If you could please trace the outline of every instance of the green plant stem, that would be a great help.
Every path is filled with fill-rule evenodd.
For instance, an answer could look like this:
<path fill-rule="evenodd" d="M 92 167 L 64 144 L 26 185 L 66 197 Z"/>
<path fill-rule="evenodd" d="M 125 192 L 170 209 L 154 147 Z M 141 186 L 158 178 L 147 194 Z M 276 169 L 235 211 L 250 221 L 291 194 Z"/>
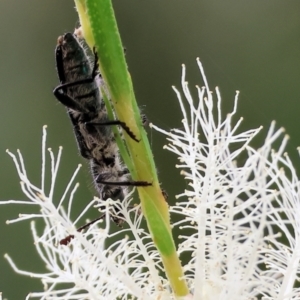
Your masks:
<path fill-rule="evenodd" d="M 100 71 L 107 85 L 116 117 L 125 123 L 140 141 L 136 142 L 125 133 L 124 134 L 126 144 L 132 164 L 131 171 L 132 179 L 136 181 L 147 181 L 151 186 L 137 188 L 141 202 L 142 210 L 147 222 L 148 227 L 154 242 L 162 258 L 165 270 L 176 297 L 184 296 L 188 294 L 188 289 L 185 281 L 183 278 L 183 271 L 176 250 L 172 235 L 169 217 L 168 206 L 161 191 L 151 150 L 146 133 L 142 125 L 140 114 L 134 95 L 131 78 L 128 72 L 123 49 L 112 6 L 111 0 L 75 0 L 80 18 L 84 36 L 91 47 L 95 46 L 100 58 Z"/>

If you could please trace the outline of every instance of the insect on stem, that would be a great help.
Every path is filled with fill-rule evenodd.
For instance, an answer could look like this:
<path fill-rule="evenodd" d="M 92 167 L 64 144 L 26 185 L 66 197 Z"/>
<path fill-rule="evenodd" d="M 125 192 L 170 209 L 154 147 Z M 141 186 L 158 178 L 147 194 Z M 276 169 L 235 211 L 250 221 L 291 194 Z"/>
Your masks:
<path fill-rule="evenodd" d="M 66 33 L 58 38 L 58 43 L 55 51 L 57 71 L 60 83 L 53 91 L 55 96 L 66 108 L 72 124 L 79 151 L 82 156 L 89 161 L 94 183 L 101 199 L 105 200 L 110 198 L 114 200 L 123 200 L 128 193 L 127 189 L 131 186 L 144 187 L 152 185 L 146 181 L 131 181 L 129 177 L 129 171 L 122 163 L 114 135 L 110 127 L 116 125 L 121 126 L 130 137 L 137 142 L 139 141 L 124 121 L 116 120 L 109 120 L 105 104 L 99 90 L 99 85 L 105 85 L 98 71 L 98 56 L 94 47 L 94 63 L 91 62 L 81 43 L 73 33 Z M 124 221 L 118 218 L 118 210 L 116 216 L 111 217 L 114 222 L 119 225 Z M 142 116 L 143 122 L 147 119 Z M 63 245 L 65 239 L 61 241 Z"/>

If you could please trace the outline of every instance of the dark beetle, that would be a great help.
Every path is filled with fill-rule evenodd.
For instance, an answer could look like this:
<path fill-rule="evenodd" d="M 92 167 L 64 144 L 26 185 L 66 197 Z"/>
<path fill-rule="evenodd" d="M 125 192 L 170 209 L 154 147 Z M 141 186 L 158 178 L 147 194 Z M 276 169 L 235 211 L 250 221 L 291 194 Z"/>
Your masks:
<path fill-rule="evenodd" d="M 134 140 L 138 141 L 125 123 L 118 120 L 109 120 L 104 102 L 102 99 L 98 86 L 104 83 L 98 71 L 98 60 L 97 53 L 94 51 L 95 60 L 93 65 L 90 61 L 84 49 L 78 40 L 76 36 L 70 33 L 66 33 L 58 38 L 58 42 L 55 53 L 56 55 L 56 64 L 60 85 L 55 88 L 53 92 L 55 96 L 66 108 L 72 123 L 79 150 L 82 156 L 88 160 L 90 164 L 94 183 L 101 199 L 105 200 L 109 198 L 123 200 L 127 193 L 127 186 L 148 186 L 152 184 L 141 180 L 137 182 L 128 180 L 128 170 L 122 163 L 118 151 L 111 125 L 120 125 Z M 122 222 L 116 215 L 112 218 L 118 225 Z"/>

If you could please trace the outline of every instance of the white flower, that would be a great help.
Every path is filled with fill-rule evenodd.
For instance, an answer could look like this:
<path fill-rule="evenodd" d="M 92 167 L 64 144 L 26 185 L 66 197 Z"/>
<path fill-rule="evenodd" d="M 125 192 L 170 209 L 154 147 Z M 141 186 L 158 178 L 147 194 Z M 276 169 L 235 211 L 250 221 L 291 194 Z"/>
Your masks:
<path fill-rule="evenodd" d="M 214 101 L 206 80 L 202 66 L 198 59 L 198 64 L 206 86 L 201 89 L 197 87 L 199 102 L 193 100 L 185 80 L 185 67 L 183 67 L 182 85 L 185 99 L 188 104 L 187 110 L 179 92 L 175 89 L 184 117 L 182 130 L 175 129 L 169 133 L 156 127 L 154 128 L 167 135 L 170 144 L 165 147 L 177 155 L 180 162 L 178 166 L 191 187 L 179 196 L 176 205 L 171 208 L 171 213 L 181 214 L 181 220 L 174 225 L 182 230 L 181 242 L 179 246 L 179 253 L 189 252 L 191 260 L 184 266 L 191 291 L 195 299 L 254 299 L 259 296 L 263 299 L 300 299 L 300 289 L 293 287 L 300 274 L 300 208 L 299 181 L 296 171 L 284 150 L 288 137 L 284 136 L 278 151 L 272 150 L 273 143 L 278 140 L 283 133 L 283 129 L 276 130 L 273 122 L 264 143 L 260 149 L 253 149 L 249 144 L 260 129 L 238 132 L 242 118 L 234 125 L 233 119 L 237 106 L 237 93 L 233 112 L 223 119 L 221 113 L 221 99 L 218 89 L 216 89 L 217 101 Z"/>
<path fill-rule="evenodd" d="M 175 88 L 184 117 L 182 130 L 176 129 L 168 132 L 151 125 L 164 134 L 170 142 L 165 148 L 179 156 L 179 167 L 190 187 L 178 196 L 178 202 L 170 208 L 171 218 L 173 214 L 179 214 L 181 219 L 173 225 L 181 230 L 181 241 L 178 247 L 178 253 L 188 253 L 190 258 L 188 262 L 183 262 L 186 278 L 191 292 L 185 299 L 215 300 L 254 299 L 300 299 L 300 288 L 293 287 L 300 274 L 300 217 L 299 180 L 288 156 L 284 152 L 288 137 L 281 138 L 283 129 L 275 130 L 275 123 L 272 123 L 264 143 L 258 150 L 250 146 L 252 139 L 259 133 L 260 128 L 242 132 L 237 131 L 242 119 L 235 124 L 233 118 L 237 109 L 237 95 L 233 111 L 223 119 L 221 113 L 221 98 L 217 88 L 215 101 L 209 89 L 201 64 L 197 61 L 206 87 L 198 89 L 198 100 L 193 100 L 185 80 L 185 68 L 183 67 L 182 85 L 185 100 Z M 138 207 L 131 204 L 131 195 L 121 203 L 114 202 L 120 209 L 128 226 L 116 233 L 109 233 L 109 209 L 113 202 L 94 199 L 74 223 L 69 220 L 76 185 L 74 181 L 77 169 L 58 205 L 53 204 L 53 194 L 58 166 L 61 155 L 61 148 L 56 159 L 51 151 L 51 185 L 49 193 L 45 191 L 46 133 L 44 128 L 42 180 L 41 187 L 37 187 L 30 182 L 20 153 L 16 156 L 9 152 L 15 162 L 22 184 L 22 189 L 29 200 L 23 201 L 9 200 L 0 203 L 33 204 L 41 207 L 41 214 L 23 215 L 12 222 L 35 218 L 43 218 L 45 225 L 43 234 L 38 237 L 33 222 L 31 227 L 38 255 L 45 261 L 48 273 L 40 274 L 19 270 L 8 255 L 8 260 L 16 272 L 41 279 L 44 284 L 44 291 L 32 293 L 27 298 L 53 299 L 175 299 L 168 282 L 163 274 L 162 263 L 149 234 L 140 227 L 142 217 Z M 106 205 L 104 226 L 101 230 L 98 222 L 92 225 L 84 232 L 77 232 L 76 227 L 93 205 Z M 68 247 L 59 245 L 59 241 L 70 234 L 75 236 Z M 272 150 L 274 142 L 282 138 L 278 151 Z M 67 212 L 61 206 L 67 201 Z"/>
<path fill-rule="evenodd" d="M 154 266 L 160 263 L 158 254 L 155 250 L 149 235 L 140 228 L 142 217 L 139 206 L 132 207 L 130 204 L 132 192 L 123 203 L 114 203 L 120 210 L 129 226 L 125 229 L 113 234 L 109 234 L 109 213 L 107 208 L 106 215 L 105 229 L 101 229 L 93 224 L 84 232 L 77 232 L 75 228 L 78 221 L 82 219 L 90 207 L 94 205 L 108 207 L 111 201 L 104 201 L 97 199 L 91 202 L 73 224 L 69 219 L 71 212 L 73 197 L 77 184 L 70 190 L 80 166 L 76 170 L 57 206 L 53 202 L 53 194 L 58 167 L 62 151 L 61 147 L 56 160 L 53 153 L 49 148 L 51 160 L 51 185 L 50 190 L 47 194 L 45 190 L 46 144 L 46 127 L 43 132 L 42 177 L 41 188 L 34 186 L 30 181 L 26 172 L 22 155 L 18 150 L 18 157 L 8 151 L 9 155 L 13 158 L 21 181 L 21 187 L 28 200 L 24 201 L 10 200 L 1 202 L 1 204 L 9 203 L 18 204 L 34 204 L 40 206 L 41 210 L 40 215 L 21 215 L 15 220 L 11 220 L 10 223 L 21 221 L 26 219 L 43 218 L 45 226 L 42 236 L 38 236 L 33 221 L 31 227 L 37 252 L 46 265 L 48 272 L 43 274 L 37 274 L 32 272 L 19 270 L 8 255 L 5 256 L 16 272 L 33 277 L 40 278 L 44 286 L 44 291 L 29 294 L 27 298 L 56 299 L 128 299 L 129 294 L 139 299 L 154 299 L 150 297 L 163 297 L 162 287 L 164 280 L 158 275 L 159 271 Z M 75 236 L 69 248 L 59 244 L 60 241 L 70 234 Z M 67 198 L 67 193 L 71 193 L 67 205 L 67 213 L 63 208 L 62 204 Z M 111 238 L 117 238 L 117 242 L 109 242 Z M 129 239 L 128 234 L 134 237 Z M 106 246 L 107 241 L 110 245 Z"/>

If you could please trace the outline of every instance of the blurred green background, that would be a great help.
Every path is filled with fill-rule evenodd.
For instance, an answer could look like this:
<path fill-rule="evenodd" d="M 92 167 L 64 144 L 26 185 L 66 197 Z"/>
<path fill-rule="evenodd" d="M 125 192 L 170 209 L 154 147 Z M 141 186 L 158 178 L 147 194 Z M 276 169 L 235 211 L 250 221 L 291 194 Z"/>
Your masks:
<path fill-rule="evenodd" d="M 166 129 L 180 126 L 181 115 L 171 84 L 180 87 L 181 64 L 186 63 L 190 89 L 196 84 L 203 85 L 194 59 L 201 57 L 211 89 L 219 85 L 222 94 L 224 116 L 231 110 L 236 89 L 241 90 L 238 115 L 244 117 L 243 128 L 263 126 L 267 127 L 274 118 L 279 126 L 284 126 L 291 137 L 289 151 L 296 165 L 300 162 L 295 148 L 300 144 L 299 119 L 300 105 L 300 34 L 299 1 L 267 0 L 242 1 L 238 0 L 182 1 L 158 0 L 144 1 L 120 0 L 113 1 L 138 101 L 142 109 L 153 123 Z M 12 161 L 5 151 L 8 147 L 13 153 L 19 148 L 24 156 L 28 174 L 38 186 L 40 180 L 41 158 L 41 134 L 43 125 L 48 124 L 48 144 L 55 152 L 60 144 L 64 147 L 56 194 L 58 198 L 77 165 L 84 161 L 79 156 L 69 120 L 63 107 L 54 98 L 51 91 L 58 83 L 55 67 L 54 52 L 57 37 L 65 32 L 72 31 L 78 23 L 73 1 L 49 0 L 8 1 L 4 0 L 0 2 L 0 52 L 1 91 L 0 112 L 0 159 L 1 163 L 0 180 L 1 184 L 0 199 L 25 199 L 20 190 L 19 180 Z M 36 255 L 28 221 L 7 226 L 5 220 L 17 217 L 20 212 L 31 212 L 32 208 L 16 206 L 0 206 L 0 289 L 5 299 L 24 299 L 28 292 L 43 289 L 39 281 L 15 274 L 3 257 L 3 253 L 9 253 L 20 268 L 37 272 L 44 270 L 43 264 Z M 170 201 L 186 187 L 174 166 L 177 158 L 162 149 L 165 139 L 158 133 L 148 130 L 160 179 L 168 193 Z M 89 170 L 85 165 L 77 179 L 81 184 L 76 197 L 78 205 L 75 209 L 75 215 L 95 193 L 91 185 Z"/>

